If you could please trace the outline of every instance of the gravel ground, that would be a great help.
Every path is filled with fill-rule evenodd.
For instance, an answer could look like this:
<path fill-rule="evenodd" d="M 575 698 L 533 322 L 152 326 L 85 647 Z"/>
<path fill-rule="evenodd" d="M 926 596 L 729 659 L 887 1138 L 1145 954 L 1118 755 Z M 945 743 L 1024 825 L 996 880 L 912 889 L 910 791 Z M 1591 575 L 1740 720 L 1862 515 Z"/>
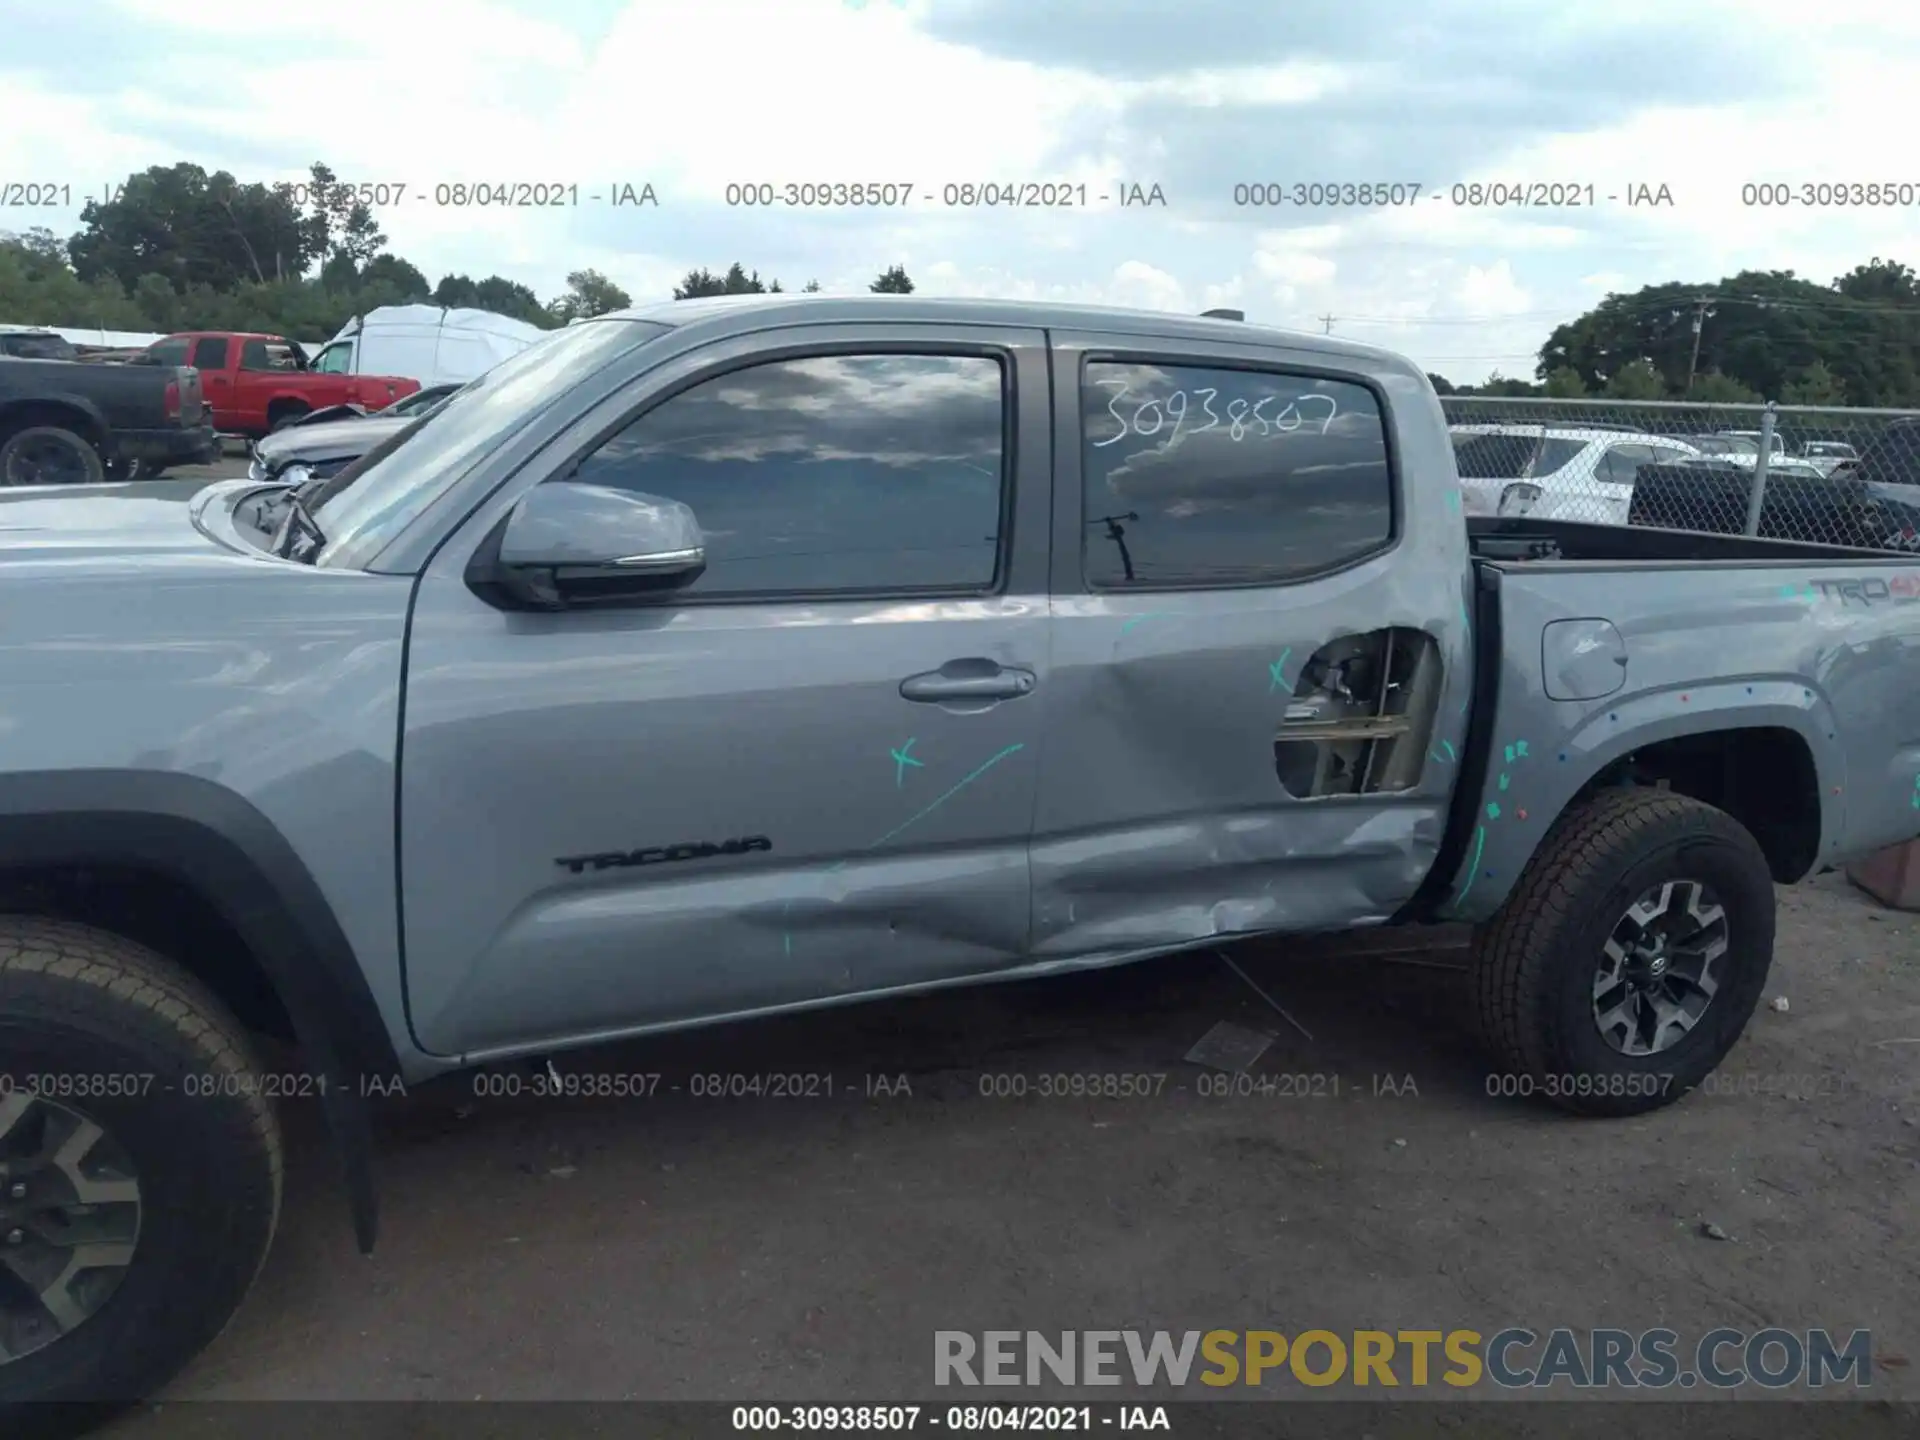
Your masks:
<path fill-rule="evenodd" d="M 1920 917 L 1887 911 L 1832 874 L 1784 891 L 1772 995 L 1713 1087 L 1651 1117 L 1578 1122 L 1522 1101 L 1494 1098 L 1461 1026 L 1454 936 L 1416 953 L 1382 957 L 1348 943 L 1239 946 L 1233 956 L 1290 1021 L 1213 955 L 709 1030 L 563 1060 L 562 1069 L 663 1076 L 652 1100 L 479 1099 L 468 1077 L 382 1103 L 376 1117 L 385 1224 L 376 1256 L 358 1260 L 315 1114 L 290 1112 L 289 1190 L 277 1245 L 239 1321 L 171 1390 L 171 1399 L 431 1399 L 896 1400 L 931 1396 L 935 1329 L 1231 1328 L 1673 1327 L 1689 1342 L 1715 1326 L 1872 1329 L 1879 1398 L 1920 1395 L 1908 1358 L 1920 1342 L 1920 1082 Z M 1222 1019 L 1275 1034 L 1259 1073 L 1321 1076 L 1311 1097 L 1204 1098 L 1185 1052 Z M 690 1076 L 712 1072 L 832 1072 L 832 1099 L 696 1099 Z M 1038 1098 L 1043 1076 L 1165 1075 L 1155 1099 Z M 1026 1098 L 992 1098 L 993 1077 L 1022 1077 Z M 122 1433 L 161 1433 L 159 1413 L 127 1419 Z"/>

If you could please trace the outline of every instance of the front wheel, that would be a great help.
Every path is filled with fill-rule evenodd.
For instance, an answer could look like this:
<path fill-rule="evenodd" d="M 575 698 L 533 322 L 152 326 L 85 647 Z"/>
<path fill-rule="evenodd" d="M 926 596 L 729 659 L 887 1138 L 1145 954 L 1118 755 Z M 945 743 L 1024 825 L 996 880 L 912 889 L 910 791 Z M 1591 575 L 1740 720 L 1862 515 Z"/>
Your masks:
<path fill-rule="evenodd" d="M 238 1024 L 210 993 L 159 956 L 119 936 L 67 922 L 0 916 L 0 1434 L 14 1432 L 35 1414 L 14 1408 L 53 1402 L 72 1419 L 110 1411 L 154 1392 L 220 1332 L 239 1306 L 263 1261 L 276 1223 L 281 1193 L 281 1135 Z"/>
<path fill-rule="evenodd" d="M 1505 1093 L 1535 1095 L 1574 1113 L 1613 1116 L 1644 1113 L 1674 1102 L 1708 1076 L 1738 1041 L 1764 989 L 1774 947 L 1774 894 L 1769 864 L 1751 834 L 1727 813 L 1688 797 L 1657 789 L 1628 787 L 1604 791 L 1568 811 L 1547 835 L 1500 912 L 1478 937 L 1471 976 L 1473 1014 Z"/>

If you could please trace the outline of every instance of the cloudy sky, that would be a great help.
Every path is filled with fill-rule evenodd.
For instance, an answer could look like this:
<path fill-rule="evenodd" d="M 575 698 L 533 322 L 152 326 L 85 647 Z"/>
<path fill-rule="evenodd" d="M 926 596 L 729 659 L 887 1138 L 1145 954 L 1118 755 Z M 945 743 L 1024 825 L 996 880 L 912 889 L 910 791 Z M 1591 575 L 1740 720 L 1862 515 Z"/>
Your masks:
<path fill-rule="evenodd" d="M 1920 60 L 1920 7 L 1873 0 L 1183 0 L 467 0 L 446 4 L 329 0 L 325 6 L 197 6 L 173 0 L 6 0 L 6 41 L 0 55 L 0 180 L 71 184 L 72 208 L 0 211 L 0 228 L 76 228 L 79 198 L 144 167 L 186 159 L 248 179 L 297 179 L 319 158 L 346 180 L 408 186 L 405 201 L 380 215 L 394 249 L 428 272 L 506 273 L 549 297 L 581 265 L 602 269 L 636 297 L 664 297 L 687 268 L 741 262 L 792 287 L 859 290 L 885 265 L 902 264 L 926 293 L 1060 298 L 1186 311 L 1231 304 L 1268 323 L 1336 333 L 1404 350 L 1455 381 L 1527 373 L 1548 330 L 1614 290 L 1771 267 L 1825 281 L 1878 253 L 1920 264 L 1920 210 L 1749 209 L 1740 199 L 1748 181 L 1920 181 L 1911 146 Z M 872 211 L 729 208 L 729 182 L 910 183 L 912 203 Z M 1235 185 L 1365 181 L 1423 186 L 1420 200 L 1399 208 L 1236 207 Z M 527 212 L 436 207 L 435 185 L 458 182 L 578 184 L 579 206 Z M 1031 181 L 1085 184 L 1087 208 L 1049 211 L 946 207 L 947 184 Z M 1454 205 L 1452 186 L 1474 182 L 1594 187 L 1592 208 L 1520 209 Z M 653 185 L 658 208 L 617 208 L 589 199 L 618 184 Z M 1159 185 L 1166 205 L 1125 209 L 1097 197 Z M 1666 185 L 1671 206 L 1629 208 L 1627 193 Z"/>

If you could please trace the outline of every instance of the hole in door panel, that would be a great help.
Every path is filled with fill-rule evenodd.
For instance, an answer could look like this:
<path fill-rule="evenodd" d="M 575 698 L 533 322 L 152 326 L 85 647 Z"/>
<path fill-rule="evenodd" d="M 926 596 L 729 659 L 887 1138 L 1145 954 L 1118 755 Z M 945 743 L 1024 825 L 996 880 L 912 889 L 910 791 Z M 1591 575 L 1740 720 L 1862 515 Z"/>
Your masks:
<path fill-rule="evenodd" d="M 1277 778 L 1290 795 L 1301 799 L 1385 793 L 1410 789 L 1420 778 L 1442 690 L 1443 667 L 1436 638 L 1422 630 L 1396 627 L 1338 638 L 1319 648 L 1303 667 L 1274 741 Z"/>

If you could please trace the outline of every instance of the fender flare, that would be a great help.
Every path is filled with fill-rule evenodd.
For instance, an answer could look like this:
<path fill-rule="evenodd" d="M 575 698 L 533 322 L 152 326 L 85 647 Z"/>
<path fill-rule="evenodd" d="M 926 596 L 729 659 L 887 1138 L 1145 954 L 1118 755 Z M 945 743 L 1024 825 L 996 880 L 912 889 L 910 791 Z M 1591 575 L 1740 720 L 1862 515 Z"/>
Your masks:
<path fill-rule="evenodd" d="M 0 401 L 0 422 L 4 422 L 9 413 L 15 410 L 39 407 L 54 407 L 72 411 L 83 418 L 95 429 L 98 439 L 103 441 L 111 437 L 112 429 L 97 403 L 83 395 L 61 391 L 48 391 L 14 395 Z"/>
<path fill-rule="evenodd" d="M 58 865 L 123 865 L 161 874 L 195 889 L 232 926 L 272 984 L 306 1055 L 328 1082 L 322 1103 L 344 1172 L 356 1238 L 363 1253 L 370 1253 L 378 1234 L 378 1207 L 365 1094 L 368 1080 L 384 1081 L 400 1073 L 398 1056 L 356 955 L 327 900 L 298 854 L 273 824 L 245 799 L 212 781 L 180 774 L 125 769 L 0 774 L 0 868 Z"/>

